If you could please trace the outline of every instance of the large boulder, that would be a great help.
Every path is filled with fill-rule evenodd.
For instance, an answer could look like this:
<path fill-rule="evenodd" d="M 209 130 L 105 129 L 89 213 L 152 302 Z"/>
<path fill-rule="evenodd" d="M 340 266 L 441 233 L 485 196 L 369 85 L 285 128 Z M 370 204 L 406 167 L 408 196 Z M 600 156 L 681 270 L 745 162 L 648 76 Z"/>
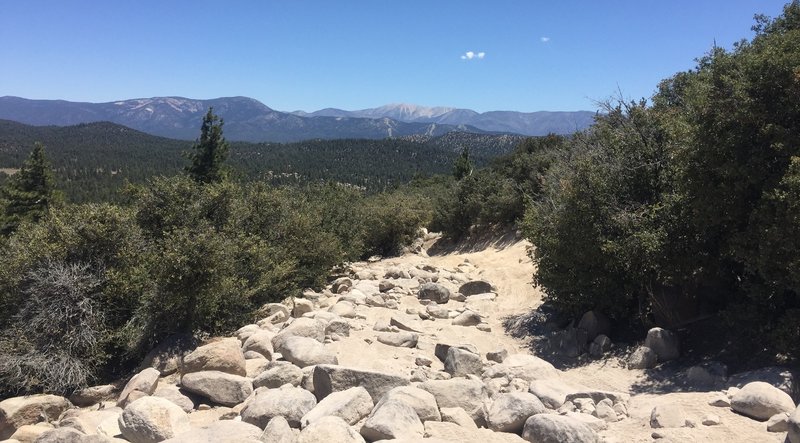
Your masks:
<path fill-rule="evenodd" d="M 419 384 L 419 388 L 431 393 L 435 398 L 439 408 L 447 408 L 460 407 L 466 411 L 477 424 L 482 424 L 485 420 L 484 402 L 489 398 L 484 383 L 478 380 L 463 378 L 454 378 L 447 380 L 429 380 Z"/>
<path fill-rule="evenodd" d="M 547 410 L 541 401 L 535 395 L 525 392 L 515 392 L 511 393 L 501 394 L 495 397 L 487 412 L 487 422 L 490 430 L 497 432 L 503 432 L 520 433 L 523 429 L 526 420 L 532 415 L 545 413 Z"/>
<path fill-rule="evenodd" d="M 346 277 L 340 277 L 333 281 L 331 285 L 331 291 L 336 294 L 340 294 L 345 292 L 349 290 L 353 287 L 353 282 L 350 278 Z"/>
<path fill-rule="evenodd" d="M 66 398 L 54 395 L 33 395 L 31 396 L 9 398 L 0 402 L 0 440 L 8 439 L 16 430 L 25 425 L 30 425 L 43 421 L 47 422 L 56 421 L 63 412 L 73 406 Z"/>
<path fill-rule="evenodd" d="M 75 429 L 69 428 L 57 428 L 55 429 L 51 429 L 39 434 L 33 442 L 36 443 L 83 443 L 90 439 L 86 434 Z"/>
<path fill-rule="evenodd" d="M 318 365 L 314 368 L 313 377 L 314 393 L 320 401 L 332 392 L 341 391 L 354 387 L 360 386 L 364 387 L 373 399 L 379 399 L 387 392 L 395 387 L 408 385 L 410 381 L 406 376 L 334 365 Z"/>
<path fill-rule="evenodd" d="M 767 420 L 774 415 L 781 412 L 788 413 L 794 411 L 796 406 L 790 396 L 784 392 L 765 382 L 753 382 L 746 385 L 732 396 L 731 401 L 731 407 L 734 411 L 752 418 L 763 421 Z"/>
<path fill-rule="evenodd" d="M 328 312 L 344 318 L 355 318 L 356 316 L 355 303 L 348 301 L 339 301 L 329 308 Z"/>
<path fill-rule="evenodd" d="M 482 319 L 481 315 L 474 311 L 468 309 L 463 312 L 459 314 L 452 320 L 452 324 L 458 326 L 475 326 L 481 323 Z"/>
<path fill-rule="evenodd" d="M 253 383 L 254 388 L 264 387 L 269 388 L 278 388 L 286 384 L 290 384 L 294 386 L 298 386 L 302 383 L 303 375 L 303 370 L 299 367 L 289 362 L 274 362 L 267 367 L 267 369 L 254 378 Z"/>
<path fill-rule="evenodd" d="M 87 407 L 99 403 L 104 400 L 111 398 L 116 390 L 114 385 L 106 384 L 108 385 L 101 385 L 84 388 L 76 391 L 69 397 L 70 402 L 79 407 Z"/>
<path fill-rule="evenodd" d="M 676 334 L 666 329 L 656 327 L 649 330 L 644 345 L 651 349 L 657 354 L 659 362 L 662 362 L 677 359 L 680 355 L 679 340 Z"/>
<path fill-rule="evenodd" d="M 382 332 L 377 335 L 377 341 L 386 345 L 398 347 L 402 347 L 413 348 L 417 345 L 419 336 L 415 333 L 409 332 Z"/>
<path fill-rule="evenodd" d="M 639 346 L 628 356 L 627 363 L 627 367 L 630 369 L 652 369 L 658 364 L 658 354 L 650 348 L 646 346 Z"/>
<path fill-rule="evenodd" d="M 260 354 L 267 359 L 271 359 L 274 351 L 273 340 L 276 335 L 274 332 L 266 330 L 261 330 L 254 333 L 246 339 L 242 346 L 242 350 L 244 353 L 253 352 Z"/>
<path fill-rule="evenodd" d="M 565 416 L 552 414 L 537 414 L 528 418 L 525 423 L 522 434 L 522 438 L 529 442 L 536 443 L 598 443 L 600 440 L 596 433 L 586 424 L 573 418 Z"/>
<path fill-rule="evenodd" d="M 253 397 L 248 400 L 240 415 L 243 421 L 264 428 L 273 417 L 283 416 L 292 427 L 299 427 L 302 417 L 316 406 L 317 402 L 313 394 L 301 388 L 287 386 L 277 389 L 260 388 L 255 391 Z"/>
<path fill-rule="evenodd" d="M 397 400 L 383 402 L 374 409 L 361 428 L 361 435 L 369 441 L 400 438 L 414 438 L 421 439 L 424 433 L 424 428 L 422 423 L 413 408 L 405 403 Z"/>
<path fill-rule="evenodd" d="M 183 361 L 182 372 L 187 373 L 203 371 L 218 371 L 241 376 L 246 376 L 245 358 L 238 338 L 227 338 L 199 347 L 184 357 Z"/>
<path fill-rule="evenodd" d="M 307 313 L 314 311 L 314 305 L 312 301 L 307 299 L 299 298 L 295 298 L 292 313 L 292 317 L 300 318 Z"/>
<path fill-rule="evenodd" d="M 305 337 L 314 339 L 320 342 L 324 341 L 326 323 L 317 319 L 305 317 L 301 317 L 294 320 L 287 326 L 278 332 L 272 340 L 272 344 L 274 348 L 281 348 L 284 341 L 291 337 Z"/>
<path fill-rule="evenodd" d="M 450 292 L 447 287 L 434 283 L 425 283 L 419 287 L 418 294 L 418 298 L 421 300 L 430 300 L 435 302 L 438 304 L 444 304 L 448 302 L 450 298 Z"/>
<path fill-rule="evenodd" d="M 245 360 L 246 372 L 246 377 L 250 378 L 254 378 L 258 376 L 268 369 L 270 361 L 266 359 L 260 354 L 255 354 L 252 358 L 248 358 Z"/>
<path fill-rule="evenodd" d="M 610 335 L 612 326 L 610 319 L 599 311 L 587 311 L 581 318 L 576 328 L 583 329 L 586 333 L 586 337 L 588 341 L 593 341 L 598 335 Z"/>
<path fill-rule="evenodd" d="M 154 368 L 160 371 L 161 375 L 164 376 L 177 372 L 180 368 L 184 357 L 198 346 L 198 340 L 190 334 L 181 333 L 171 335 L 160 341 L 158 345 L 147 353 L 137 369 L 139 371 L 148 368 Z"/>
<path fill-rule="evenodd" d="M 337 417 L 330 416 L 324 417 L 304 428 L 298 437 L 297 443 L 365 443 L 364 438 L 342 419 Z"/>
<path fill-rule="evenodd" d="M 262 430 L 254 425 L 239 421 L 229 420 L 220 420 L 198 428 L 193 428 L 189 431 L 182 433 L 175 437 L 165 440 L 165 443 L 261 443 L 260 438 L 262 434 Z"/>
<path fill-rule="evenodd" d="M 342 318 L 335 318 L 328 322 L 325 328 L 325 335 L 331 336 L 336 335 L 340 337 L 346 337 L 350 335 L 350 331 L 351 327 L 349 322 Z"/>
<path fill-rule="evenodd" d="M 251 379 L 237 375 L 229 374 L 217 371 L 203 371 L 186 374 L 181 378 L 181 385 L 185 390 L 205 397 L 215 403 L 226 406 L 234 406 L 244 401 L 253 391 L 253 387 Z"/>
<path fill-rule="evenodd" d="M 517 378 L 522 379 L 530 383 L 536 380 L 555 379 L 560 378 L 560 372 L 550 363 L 538 357 L 528 354 L 511 354 L 502 363 L 488 367 L 484 372 L 483 378 L 499 378 L 501 377 L 511 379 Z"/>
<path fill-rule="evenodd" d="M 566 401 L 567 396 L 571 393 L 575 392 L 580 389 L 558 380 L 533 380 L 529 386 L 529 392 L 537 397 L 547 408 L 555 410 L 559 409 Z"/>
<path fill-rule="evenodd" d="M 374 406 L 373 401 L 368 392 L 362 387 L 358 386 L 341 391 L 331 393 L 317 403 L 318 404 L 301 418 L 301 427 L 305 427 L 325 417 L 334 416 L 344 420 L 347 424 L 352 425 L 369 415 Z"/>
<path fill-rule="evenodd" d="M 151 395 L 156 389 L 161 372 L 154 368 L 146 368 L 132 377 L 123 389 L 118 398 L 117 405 L 124 408 L 129 402 L 142 397 Z"/>
<path fill-rule="evenodd" d="M 287 420 L 281 416 L 276 416 L 271 419 L 265 428 L 263 433 L 260 438 L 261 442 L 276 443 L 296 443 L 296 437 Z"/>
<path fill-rule="evenodd" d="M 334 352 L 328 349 L 320 342 L 312 338 L 297 336 L 292 336 L 280 341 L 280 345 L 275 347 L 275 350 L 281 354 L 283 358 L 301 368 L 321 364 L 338 364 L 338 360 Z"/>
<path fill-rule="evenodd" d="M 438 304 L 434 302 L 432 302 L 426 306 L 426 313 L 431 317 L 437 319 L 448 319 L 450 311 L 447 307 Z"/>
<path fill-rule="evenodd" d="M 433 420 L 434 421 L 441 421 L 441 416 L 436 399 L 431 393 L 422 389 L 411 386 L 401 386 L 393 389 L 386 393 L 380 400 L 376 406 L 377 409 L 384 403 L 391 401 L 398 401 L 412 407 L 422 422 Z"/>
<path fill-rule="evenodd" d="M 480 355 L 455 347 L 450 347 L 447 352 L 447 356 L 444 362 L 444 370 L 448 373 L 455 377 L 469 375 L 471 374 L 480 376 L 482 374 L 484 365 Z"/>
<path fill-rule="evenodd" d="M 464 409 L 459 407 L 453 408 L 440 408 L 441 418 L 442 422 L 448 422 L 456 424 L 461 427 L 469 429 L 478 429 L 476 424 L 474 421 Z"/>
<path fill-rule="evenodd" d="M 187 413 L 191 412 L 195 406 L 192 400 L 180 390 L 177 386 L 171 385 L 162 385 L 164 386 L 159 386 L 153 394 L 153 396 L 167 399 L 178 406 Z"/>
<path fill-rule="evenodd" d="M 796 383 L 794 373 L 790 368 L 771 366 L 743 372 L 737 373 L 730 376 L 727 381 L 727 386 L 741 388 L 750 382 L 759 381 L 766 382 L 787 393 L 795 400 L 800 399 L 800 384 Z"/>
<path fill-rule="evenodd" d="M 118 419 L 123 410 L 118 407 L 106 407 L 94 410 L 78 409 L 71 409 L 62 414 L 58 422 L 58 427 L 68 427 L 73 428 L 86 434 L 96 434 L 100 433 L 101 424 L 110 424 L 113 429 L 110 435 L 119 435 Z"/>
<path fill-rule="evenodd" d="M 487 293 L 495 291 L 496 289 L 490 282 L 483 280 L 478 280 L 472 281 L 462 284 L 457 291 L 464 296 L 468 296 Z"/>
<path fill-rule="evenodd" d="M 442 343 L 435 343 L 434 354 L 443 364 L 446 359 L 448 352 L 451 347 L 456 347 L 461 349 L 466 350 L 475 354 L 479 354 L 478 349 L 473 345 L 469 344 L 453 345 Z"/>
<path fill-rule="evenodd" d="M 119 418 L 119 426 L 123 437 L 132 443 L 153 443 L 162 441 L 176 436 L 191 429 L 188 416 L 180 407 L 165 399 L 157 397 L 143 397 L 126 406 Z"/>

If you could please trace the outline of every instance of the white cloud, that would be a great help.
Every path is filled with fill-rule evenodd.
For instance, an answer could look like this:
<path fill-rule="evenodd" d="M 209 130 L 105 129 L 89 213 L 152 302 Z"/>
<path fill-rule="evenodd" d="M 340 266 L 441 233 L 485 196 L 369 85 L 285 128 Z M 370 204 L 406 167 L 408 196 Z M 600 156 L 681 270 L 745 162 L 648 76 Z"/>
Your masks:
<path fill-rule="evenodd" d="M 542 43 L 548 43 L 551 39 L 551 38 L 546 36 L 543 36 L 539 38 Z"/>
<path fill-rule="evenodd" d="M 484 59 L 486 54 L 485 52 L 481 52 L 467 51 L 467 52 L 459 57 L 463 60 Z"/>

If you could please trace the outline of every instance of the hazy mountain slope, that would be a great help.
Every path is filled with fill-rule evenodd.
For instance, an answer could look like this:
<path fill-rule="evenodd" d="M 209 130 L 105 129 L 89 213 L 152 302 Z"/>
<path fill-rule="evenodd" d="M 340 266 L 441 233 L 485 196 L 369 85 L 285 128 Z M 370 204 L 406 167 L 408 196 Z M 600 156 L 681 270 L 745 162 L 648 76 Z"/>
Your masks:
<path fill-rule="evenodd" d="M 390 104 L 382 107 L 351 111 L 329 108 L 310 113 L 296 112 L 297 115 L 318 116 L 375 118 L 384 117 L 406 122 L 423 123 L 434 123 L 450 125 L 468 125 L 488 132 L 507 132 L 526 135 L 545 135 L 549 133 L 568 134 L 584 129 L 593 123 L 594 112 L 587 111 L 565 112 L 554 112 L 544 111 L 528 113 L 509 111 L 493 111 L 482 113 L 478 113 L 472 110 L 441 107 L 428 107 L 406 104 Z"/>
<path fill-rule="evenodd" d="M 256 100 L 245 97 L 236 97 L 200 100 L 177 97 L 163 97 L 127 100 L 104 103 L 86 103 L 57 100 L 32 100 L 8 96 L 0 98 L 0 118 L 32 125 L 52 125 L 63 126 L 100 121 L 109 121 L 151 134 L 178 139 L 193 139 L 197 136 L 202 116 L 210 106 L 225 120 L 225 133 L 229 140 L 259 142 L 263 141 L 286 142 L 313 139 L 367 138 L 374 139 L 419 134 L 434 136 L 457 130 L 480 133 L 485 131 L 465 125 L 449 125 L 436 122 L 403 122 L 384 117 L 371 119 L 334 116 L 313 116 L 305 117 L 273 110 Z"/>

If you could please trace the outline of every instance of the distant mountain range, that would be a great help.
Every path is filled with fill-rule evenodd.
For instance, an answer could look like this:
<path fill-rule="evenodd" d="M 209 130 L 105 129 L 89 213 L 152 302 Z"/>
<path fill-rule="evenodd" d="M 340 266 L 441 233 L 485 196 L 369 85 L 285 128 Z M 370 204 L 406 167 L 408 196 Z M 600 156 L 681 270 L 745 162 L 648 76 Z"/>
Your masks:
<path fill-rule="evenodd" d="M 177 139 L 191 140 L 197 138 L 203 114 L 211 107 L 225 120 L 225 137 L 232 141 L 269 142 L 288 142 L 312 139 L 331 139 L 356 138 L 377 139 L 418 135 L 437 136 L 456 131 L 475 133 L 508 133 L 528 135 L 565 134 L 584 129 L 592 123 L 594 113 L 586 111 L 570 112 L 545 112 L 525 113 L 506 111 L 479 113 L 471 110 L 439 107 L 431 108 L 409 105 L 392 105 L 358 111 L 345 111 L 331 108 L 309 113 L 298 111 L 291 113 L 276 111 L 254 99 L 243 97 L 234 97 L 200 100 L 177 97 L 160 97 L 101 103 L 72 102 L 60 100 L 33 100 L 9 96 L 0 97 L 0 118 L 32 125 L 48 125 L 63 126 L 102 121 L 117 123 L 150 134 Z"/>
<path fill-rule="evenodd" d="M 444 107 L 427 107 L 408 104 L 391 104 L 375 108 L 353 111 L 329 108 L 310 113 L 295 110 L 294 115 L 310 117 L 386 118 L 409 123 L 430 123 L 471 126 L 489 132 L 513 133 L 532 136 L 545 135 L 549 133 L 568 134 L 584 129 L 592 124 L 595 113 L 590 111 L 558 112 L 543 111 L 528 113 L 509 111 L 493 111 L 481 113 L 472 110 Z"/>

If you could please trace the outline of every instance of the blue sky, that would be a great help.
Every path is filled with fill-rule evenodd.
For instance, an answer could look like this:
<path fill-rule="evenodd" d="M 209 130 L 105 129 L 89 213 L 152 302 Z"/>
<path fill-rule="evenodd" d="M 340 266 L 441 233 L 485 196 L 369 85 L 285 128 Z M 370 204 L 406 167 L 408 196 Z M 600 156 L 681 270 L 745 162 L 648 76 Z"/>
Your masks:
<path fill-rule="evenodd" d="M 488 110 L 530 111 L 595 109 L 594 102 L 614 95 L 619 88 L 627 98 L 650 97 L 659 80 L 694 66 L 694 59 L 708 51 L 714 42 L 729 49 L 736 40 L 752 37 L 753 14 L 779 15 L 785 2 L 768 0 L 576 1 L 493 0 L 489 1 L 288 0 L 212 1 L 149 0 L 129 1 L 0 0 L 0 95 L 93 102 L 168 95 L 201 98 L 241 95 L 256 98 L 274 109 L 311 111 L 326 107 L 354 110 L 398 102 Z"/>

